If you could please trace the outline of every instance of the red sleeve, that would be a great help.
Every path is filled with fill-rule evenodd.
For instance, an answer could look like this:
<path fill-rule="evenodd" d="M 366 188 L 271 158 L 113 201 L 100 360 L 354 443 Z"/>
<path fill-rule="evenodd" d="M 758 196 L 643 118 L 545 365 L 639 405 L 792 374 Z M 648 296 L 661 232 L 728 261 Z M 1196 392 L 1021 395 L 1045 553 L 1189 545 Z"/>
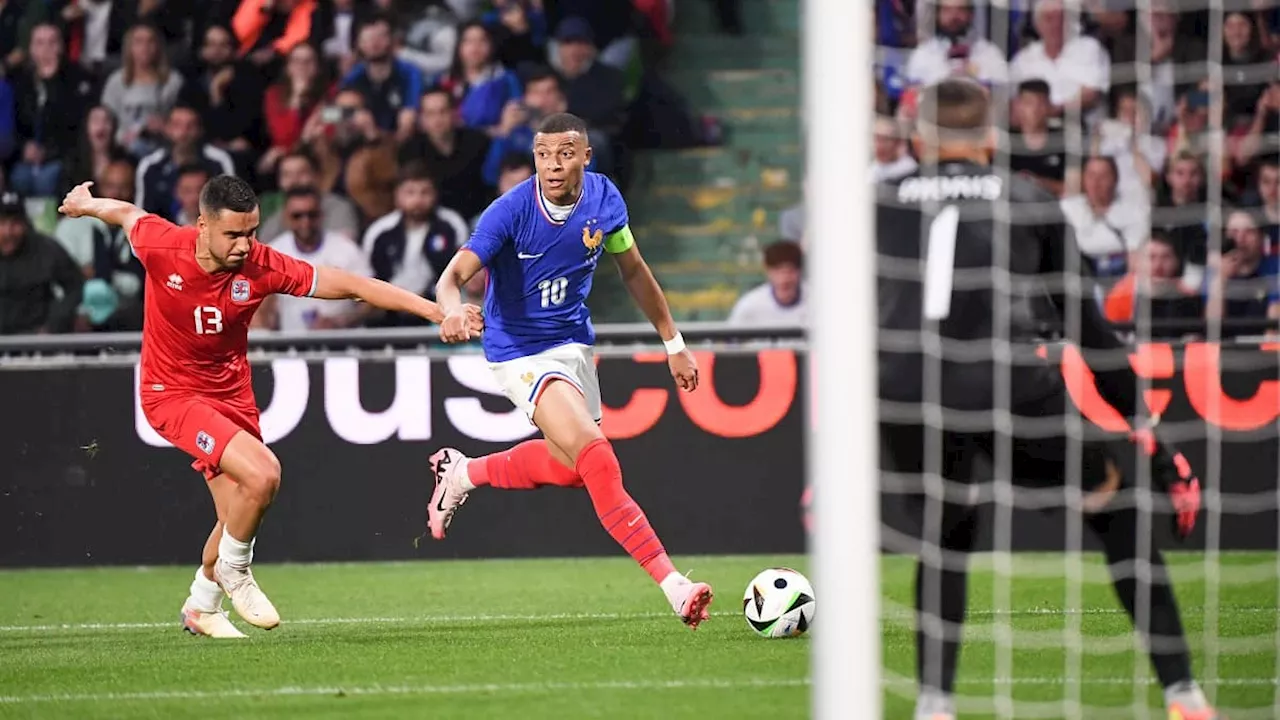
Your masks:
<path fill-rule="evenodd" d="M 186 228 L 180 227 L 155 214 L 148 214 L 137 220 L 129 236 L 129 240 L 136 256 L 145 264 L 147 251 L 159 248 L 175 248 L 193 245 L 195 235 L 198 231 L 194 228 Z"/>
<path fill-rule="evenodd" d="M 288 256 L 262 243 L 256 243 L 252 260 L 261 270 L 261 276 L 269 293 L 290 295 L 300 297 L 309 297 L 315 294 L 317 278 L 315 267 L 311 264 Z"/>

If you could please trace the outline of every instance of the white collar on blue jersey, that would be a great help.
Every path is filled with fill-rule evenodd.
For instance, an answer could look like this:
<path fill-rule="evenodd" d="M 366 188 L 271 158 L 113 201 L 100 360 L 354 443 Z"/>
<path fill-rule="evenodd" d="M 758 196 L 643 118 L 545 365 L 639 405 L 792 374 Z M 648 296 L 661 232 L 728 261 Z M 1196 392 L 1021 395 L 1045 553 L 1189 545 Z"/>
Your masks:
<path fill-rule="evenodd" d="M 573 213 L 585 194 L 586 185 L 585 178 L 578 198 L 573 204 L 566 206 L 557 205 L 549 201 L 543 194 L 540 181 L 535 174 L 534 181 L 537 198 L 539 206 L 545 218 L 550 222 L 557 225 L 563 225 Z"/>

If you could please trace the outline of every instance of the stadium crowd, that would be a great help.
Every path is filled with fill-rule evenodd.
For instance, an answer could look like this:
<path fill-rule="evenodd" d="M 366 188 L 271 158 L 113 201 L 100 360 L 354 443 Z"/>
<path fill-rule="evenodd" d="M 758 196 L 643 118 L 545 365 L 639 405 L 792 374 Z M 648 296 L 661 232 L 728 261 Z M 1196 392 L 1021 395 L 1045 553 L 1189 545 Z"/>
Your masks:
<path fill-rule="evenodd" d="M 1090 0 L 1012 0 L 1003 11 L 981 0 L 876 0 L 872 26 L 877 49 L 873 181 L 899 179 L 918 167 L 908 141 L 920 89 L 952 75 L 969 76 L 985 84 L 1000 102 L 1001 154 L 1011 171 L 1033 178 L 1056 196 L 1105 292 L 1099 299 L 1108 317 L 1117 322 L 1131 322 L 1149 305 L 1155 334 L 1184 332 L 1159 321 L 1198 318 L 1280 318 L 1280 2 L 1273 0 L 1182 1 Z M 798 208 L 780 217 L 782 237 L 803 242 L 803 215 Z"/>
<path fill-rule="evenodd" d="M 260 239 L 293 256 L 373 275 L 430 298 L 434 277 L 468 236 L 470 226 L 492 198 L 532 175 L 532 132 L 542 117 L 567 110 L 587 121 L 595 154 L 591 167 L 624 182 L 629 138 L 639 135 L 654 146 L 698 144 L 703 121 L 645 100 L 652 82 L 645 62 L 670 41 L 668 0 L 0 0 L 0 334 L 138 330 L 141 324 L 142 269 L 119 231 L 90 218 L 60 219 L 51 238 L 36 231 L 29 220 L 33 199 L 59 197 L 76 183 L 92 179 L 98 195 L 131 201 L 180 225 L 196 222 L 200 187 L 213 175 L 230 172 L 250 180 L 263 195 Z M 289 330 L 411 323 L 415 319 L 369 315 L 354 306 L 289 298 L 264 308 L 257 319 L 263 326 Z M 734 0 L 718 1 L 725 28 L 734 31 Z M 483 275 L 467 291 L 481 294 Z"/>

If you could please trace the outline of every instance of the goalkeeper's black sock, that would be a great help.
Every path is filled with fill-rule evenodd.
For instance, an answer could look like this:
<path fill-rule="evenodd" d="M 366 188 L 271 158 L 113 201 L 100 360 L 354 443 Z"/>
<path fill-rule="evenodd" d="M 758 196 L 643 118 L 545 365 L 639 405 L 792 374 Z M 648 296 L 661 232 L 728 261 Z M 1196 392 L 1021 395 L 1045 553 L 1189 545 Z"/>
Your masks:
<path fill-rule="evenodd" d="M 953 690 L 967 601 L 967 561 L 976 533 L 976 511 L 972 508 L 950 504 L 944 505 L 942 521 L 938 527 L 925 527 L 923 535 L 926 552 L 941 551 L 942 566 L 923 553 L 918 561 L 916 579 L 916 618 L 917 676 L 922 692 L 931 689 L 950 696 Z"/>
<path fill-rule="evenodd" d="M 1138 516 L 1136 508 L 1124 508 L 1085 517 L 1086 521 L 1102 541 L 1116 593 L 1147 645 L 1155 671 L 1163 687 L 1192 679 L 1190 656 L 1167 568 L 1153 538 L 1148 539 L 1146 562 L 1150 566 L 1149 605 L 1145 615 L 1146 627 L 1139 627 L 1136 615 L 1139 584 L 1137 563 L 1138 537 Z"/>

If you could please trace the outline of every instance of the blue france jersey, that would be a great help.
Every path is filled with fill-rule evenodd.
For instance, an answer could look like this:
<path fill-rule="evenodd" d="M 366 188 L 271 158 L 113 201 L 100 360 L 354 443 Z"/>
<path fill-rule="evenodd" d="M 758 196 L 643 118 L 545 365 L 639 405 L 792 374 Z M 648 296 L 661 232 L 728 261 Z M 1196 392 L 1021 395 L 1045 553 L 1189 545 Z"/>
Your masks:
<path fill-rule="evenodd" d="M 605 239 L 627 228 L 629 213 L 617 187 L 604 175 L 586 172 L 581 197 L 563 223 L 552 220 L 539 191 L 536 174 L 497 199 L 484 211 L 466 248 L 475 253 L 489 272 L 484 305 L 485 329 L 482 342 L 487 361 L 498 362 L 529 356 L 568 343 L 594 344 L 595 336 L 586 302 L 592 286 L 593 275 L 606 244 Z"/>

